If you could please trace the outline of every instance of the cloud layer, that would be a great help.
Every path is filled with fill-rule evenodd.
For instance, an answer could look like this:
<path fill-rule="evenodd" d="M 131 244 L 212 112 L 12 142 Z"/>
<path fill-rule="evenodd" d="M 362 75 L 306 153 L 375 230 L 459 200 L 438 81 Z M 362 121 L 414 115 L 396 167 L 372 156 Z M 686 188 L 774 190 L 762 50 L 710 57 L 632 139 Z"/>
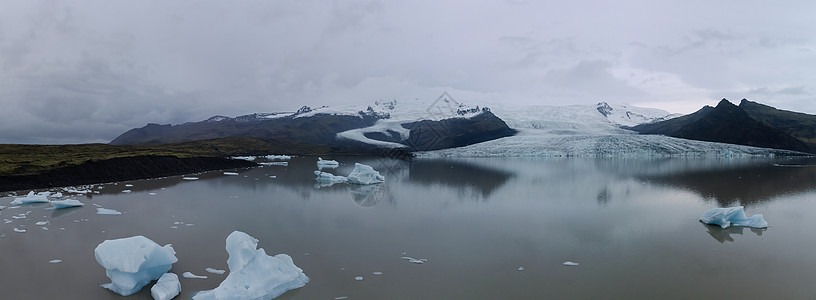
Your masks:
<path fill-rule="evenodd" d="M 229 115 L 297 109 L 301 105 L 331 105 L 387 99 L 435 98 L 445 90 L 464 101 L 567 105 L 607 101 L 653 107 L 687 113 L 725 97 L 736 101 L 747 98 L 786 109 L 815 113 L 816 43 L 812 37 L 814 2 L 793 3 L 682 1 L 511 1 L 192 1 L 105 1 L 101 0 L 51 1 L 11 0 L 0 4 L 0 143 L 53 143 L 106 142 L 128 129 L 152 123 L 177 123 L 200 120 L 216 114 Z"/>

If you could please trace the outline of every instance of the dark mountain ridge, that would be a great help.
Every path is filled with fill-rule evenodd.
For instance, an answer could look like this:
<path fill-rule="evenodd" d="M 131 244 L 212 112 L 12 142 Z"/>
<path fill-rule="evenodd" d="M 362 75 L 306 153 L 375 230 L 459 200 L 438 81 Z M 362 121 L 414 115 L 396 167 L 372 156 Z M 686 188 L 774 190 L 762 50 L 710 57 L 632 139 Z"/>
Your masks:
<path fill-rule="evenodd" d="M 742 108 L 733 104 L 726 99 L 722 99 L 716 107 L 707 106 L 689 115 L 651 124 L 645 124 L 632 127 L 632 130 L 645 134 L 661 134 L 674 137 L 695 140 L 743 145 L 767 148 L 782 149 L 810 153 L 814 153 L 814 148 L 783 130 L 754 118 Z"/>

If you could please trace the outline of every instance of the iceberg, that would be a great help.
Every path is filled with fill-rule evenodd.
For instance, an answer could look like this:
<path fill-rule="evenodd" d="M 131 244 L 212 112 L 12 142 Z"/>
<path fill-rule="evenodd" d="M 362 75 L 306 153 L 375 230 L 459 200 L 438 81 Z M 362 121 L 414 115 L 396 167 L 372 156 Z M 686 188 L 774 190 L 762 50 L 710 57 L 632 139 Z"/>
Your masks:
<path fill-rule="evenodd" d="M 354 184 L 359 184 L 364 185 L 371 184 L 380 183 L 384 182 L 384 176 L 382 175 L 371 167 L 370 166 L 358 163 L 355 163 L 355 167 L 352 171 L 348 176 L 348 182 Z"/>
<path fill-rule="evenodd" d="M 112 209 L 103 208 L 99 207 L 98 209 L 97 207 L 97 214 L 100 215 L 121 215 L 122 213 L 116 210 Z"/>
<path fill-rule="evenodd" d="M 77 200 L 72 199 L 69 199 L 65 200 L 57 200 L 51 201 L 51 206 L 52 204 L 53 209 L 61 209 L 66 208 L 83 206 L 84 204 Z"/>
<path fill-rule="evenodd" d="M 151 289 L 151 296 L 156 300 L 169 300 L 175 297 L 180 293 L 181 289 L 181 285 L 179 279 L 177 275 L 173 273 L 164 273 L 158 280 Z"/>
<path fill-rule="evenodd" d="M 240 174 L 236 172 L 223 172 L 224 175 L 231 176 L 237 176 Z"/>
<path fill-rule="evenodd" d="M 566 261 L 562 263 L 562 265 L 567 266 L 579 266 L 579 263 L 570 261 Z"/>
<path fill-rule="evenodd" d="M 189 272 L 185 272 L 181 275 L 185 278 L 192 279 L 205 279 L 208 277 L 206 276 L 195 275 L 194 273 L 187 271 Z"/>
<path fill-rule="evenodd" d="M 218 274 L 221 275 L 225 273 L 227 271 L 223 270 L 217 269 L 211 267 L 207 267 L 205 270 L 210 273 L 214 274 Z"/>
<path fill-rule="evenodd" d="M 288 162 L 284 162 L 286 161 L 282 162 L 263 162 L 259 163 L 260 165 L 267 166 L 288 166 Z"/>
<path fill-rule="evenodd" d="M 287 155 L 268 155 L 263 158 L 266 158 L 268 160 L 290 160 L 291 158 L 291 156 Z"/>
<path fill-rule="evenodd" d="M 15 206 L 23 204 L 34 203 L 48 203 L 49 201 L 46 197 L 51 194 L 48 192 L 43 192 L 35 194 L 32 190 L 24 197 L 15 198 L 10 204 Z"/>
<path fill-rule="evenodd" d="M 178 261 L 171 245 L 160 246 L 153 241 L 143 236 L 132 237 L 113 240 L 106 240 L 98 245 L 93 252 L 97 262 L 106 269 L 106 275 L 111 279 L 111 283 L 102 284 L 101 286 L 123 296 L 127 296 L 136 292 L 153 280 L 158 279 L 171 268 L 172 264 Z"/>
<path fill-rule="evenodd" d="M 707 224 L 718 225 L 724 229 L 733 226 L 740 226 L 756 228 L 767 228 L 769 223 L 764 219 L 762 214 L 756 214 L 750 217 L 746 216 L 743 206 L 735 206 L 737 207 L 718 208 L 714 208 L 707 211 L 700 217 L 700 221 Z"/>
<path fill-rule="evenodd" d="M 291 257 L 286 254 L 280 254 L 273 256 L 268 256 L 263 248 L 257 250 L 258 240 L 243 232 L 235 231 L 226 238 L 226 249 L 229 255 L 228 262 L 229 274 L 219 286 L 212 290 L 197 292 L 192 298 L 196 300 L 218 299 L 222 300 L 235 299 L 269 299 L 274 298 L 289 290 L 299 288 L 305 285 L 310 279 L 294 264 Z"/>
<path fill-rule="evenodd" d="M 348 177 L 334 175 L 330 173 L 319 171 L 314 171 L 314 173 L 317 177 L 314 179 L 320 183 L 325 183 L 329 185 L 337 183 L 343 183 L 348 182 Z"/>
<path fill-rule="evenodd" d="M 318 157 L 317 165 L 319 168 L 322 167 L 329 167 L 327 168 L 338 167 L 339 165 L 339 163 L 337 161 L 333 160 L 324 160 L 320 157 Z"/>

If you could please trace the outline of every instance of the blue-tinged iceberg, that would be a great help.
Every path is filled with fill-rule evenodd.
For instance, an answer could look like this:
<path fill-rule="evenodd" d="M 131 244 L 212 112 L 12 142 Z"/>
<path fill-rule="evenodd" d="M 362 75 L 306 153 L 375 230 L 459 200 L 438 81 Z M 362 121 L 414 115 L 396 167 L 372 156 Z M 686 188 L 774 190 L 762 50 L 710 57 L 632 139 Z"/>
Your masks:
<path fill-rule="evenodd" d="M 135 236 L 133 237 L 104 241 L 95 248 L 94 253 L 97 262 L 106 269 L 106 275 L 111 279 L 112 283 L 102 284 L 101 286 L 121 295 L 126 296 L 133 294 L 153 280 L 157 280 L 171 268 L 172 264 L 178 261 L 171 245 L 162 246 L 143 236 Z"/>
<path fill-rule="evenodd" d="M 228 261 L 229 273 L 226 279 L 215 289 L 196 293 L 192 299 L 197 300 L 217 299 L 221 300 L 242 299 L 269 299 L 274 298 L 289 290 L 302 287 L 310 280 L 299 267 L 295 266 L 290 256 L 283 254 L 272 256 L 267 255 L 263 248 L 257 250 L 258 240 L 243 232 L 235 231 L 226 238 L 226 249 L 229 255 Z"/>
<path fill-rule="evenodd" d="M 181 289 L 181 285 L 179 279 L 177 275 L 173 273 L 166 273 L 162 275 L 151 289 L 151 296 L 156 300 L 169 300 L 175 297 L 180 293 Z"/>
<path fill-rule="evenodd" d="M 355 163 L 355 167 L 352 171 L 348 176 L 348 182 L 354 184 L 360 184 L 364 185 L 371 184 L 380 183 L 384 182 L 384 176 L 370 166 L 358 163 Z"/>
<path fill-rule="evenodd" d="M 19 197 L 12 201 L 10 204 L 15 206 L 23 204 L 34 203 L 47 203 L 50 201 L 46 198 L 52 193 L 48 192 L 43 192 L 35 194 L 32 190 L 24 197 Z"/>
<path fill-rule="evenodd" d="M 322 157 L 318 157 L 318 159 L 317 164 L 318 168 L 334 168 L 339 166 L 339 162 L 338 162 L 334 160 L 323 160 Z"/>
<path fill-rule="evenodd" d="M 50 202 L 54 210 L 55 209 L 61 209 L 66 208 L 83 206 L 84 204 L 81 202 L 77 200 L 71 199 L 68 199 L 64 200 L 55 200 Z"/>
<path fill-rule="evenodd" d="M 327 183 L 325 184 L 329 185 L 337 183 L 344 183 L 348 182 L 348 178 L 344 176 L 333 175 L 333 174 L 317 170 L 313 172 L 317 177 L 314 179 L 317 181 L 322 184 L 323 183 Z"/>
<path fill-rule="evenodd" d="M 769 223 L 764 219 L 762 214 L 756 214 L 750 217 L 746 216 L 743 206 L 736 206 L 738 207 L 714 208 L 707 211 L 700 217 L 700 221 L 707 224 L 718 225 L 724 229 L 733 226 L 740 226 L 758 228 L 767 228 Z"/>

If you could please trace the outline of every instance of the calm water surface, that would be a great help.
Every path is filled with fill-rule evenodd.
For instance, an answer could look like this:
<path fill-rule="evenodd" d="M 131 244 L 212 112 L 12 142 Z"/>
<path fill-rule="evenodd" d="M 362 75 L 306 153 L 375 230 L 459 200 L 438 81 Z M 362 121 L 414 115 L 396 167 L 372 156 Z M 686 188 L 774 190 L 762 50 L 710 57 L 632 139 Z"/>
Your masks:
<path fill-rule="evenodd" d="M 816 296 L 816 175 L 816 161 L 805 159 L 465 159 L 423 159 L 410 162 L 376 159 L 337 157 L 342 166 L 329 172 L 346 176 L 356 161 L 371 165 L 387 176 L 384 185 L 315 187 L 312 171 L 316 170 L 314 158 L 293 158 L 289 165 L 237 170 L 239 176 L 224 176 L 221 171 L 198 174 L 199 181 L 184 181 L 181 176 L 101 185 L 100 195 L 72 197 L 85 203 L 86 207 L 50 212 L 45 205 L 25 205 L 0 211 L 0 218 L 13 221 L 0 226 L 0 299 L 122 299 L 97 284 L 108 282 L 104 269 L 96 263 L 92 250 L 103 240 L 143 235 L 161 244 L 172 244 L 180 261 L 170 270 L 178 274 L 189 271 L 208 279 L 181 279 L 183 300 L 195 291 L 215 288 L 226 276 L 204 272 L 207 267 L 226 269 L 225 237 L 236 229 L 260 239 L 260 246 L 271 254 L 288 253 L 312 280 L 305 287 L 285 293 L 279 299 L 429 299 L 808 299 Z M 744 205 L 748 214 L 762 213 L 771 226 L 767 230 L 733 229 L 724 230 L 699 223 L 697 218 L 710 207 Z M 95 205 L 125 212 L 119 216 L 97 215 Z M 149 286 L 127 299 L 150 299 Z M 426 264 L 412 264 L 400 258 L 405 255 L 428 260 Z M 581 263 L 576 268 L 561 265 L 566 260 Z M 29 212 L 26 219 L 12 219 L 13 215 Z M 47 231 L 34 223 L 48 220 Z M 7 206 L 13 198 L 3 197 L 0 204 Z M 14 227 L 28 230 L 24 233 L 13 232 Z"/>

